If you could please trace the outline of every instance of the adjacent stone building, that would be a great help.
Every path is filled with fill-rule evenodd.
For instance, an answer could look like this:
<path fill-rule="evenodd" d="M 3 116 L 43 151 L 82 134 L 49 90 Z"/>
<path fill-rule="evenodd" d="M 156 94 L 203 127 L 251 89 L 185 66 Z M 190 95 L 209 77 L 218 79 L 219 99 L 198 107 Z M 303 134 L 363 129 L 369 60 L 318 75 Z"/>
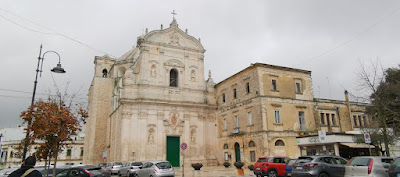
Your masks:
<path fill-rule="evenodd" d="M 127 161 L 169 160 L 174 167 L 182 165 L 183 155 L 179 145 L 184 142 L 188 145 L 185 155 L 185 163 L 199 162 L 205 165 L 217 165 L 227 161 L 231 162 L 240 161 L 253 164 L 259 156 L 277 155 L 295 158 L 301 155 L 326 154 L 341 155 L 340 151 L 347 148 L 356 148 L 366 150 L 364 146 L 356 146 L 351 139 L 352 134 L 345 133 L 358 131 L 371 120 L 364 113 L 366 104 L 350 102 L 346 93 L 346 101 L 319 99 L 313 97 L 311 71 L 259 63 L 255 63 L 215 85 L 209 72 L 207 80 L 204 76 L 204 56 L 205 50 L 200 41 L 179 28 L 174 18 L 169 27 L 148 32 L 138 37 L 136 46 L 119 58 L 112 58 L 108 56 L 94 57 L 95 73 L 89 92 L 89 117 L 86 127 L 85 152 L 84 162 L 93 164 L 102 162 Z M 318 141 L 318 133 L 321 129 L 327 133 L 327 141 Z"/>

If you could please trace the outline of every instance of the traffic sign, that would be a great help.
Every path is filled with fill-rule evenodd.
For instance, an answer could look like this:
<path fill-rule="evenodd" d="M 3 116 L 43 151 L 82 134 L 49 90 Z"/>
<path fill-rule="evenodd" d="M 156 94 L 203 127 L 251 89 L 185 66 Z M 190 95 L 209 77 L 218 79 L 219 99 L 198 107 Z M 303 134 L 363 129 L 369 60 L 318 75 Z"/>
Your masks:
<path fill-rule="evenodd" d="M 187 148 L 187 144 L 186 143 L 182 143 L 181 145 L 181 149 L 184 150 L 188 149 Z"/>
<path fill-rule="evenodd" d="M 369 133 L 364 133 L 365 143 L 366 143 L 370 144 L 371 142 L 371 138 Z"/>

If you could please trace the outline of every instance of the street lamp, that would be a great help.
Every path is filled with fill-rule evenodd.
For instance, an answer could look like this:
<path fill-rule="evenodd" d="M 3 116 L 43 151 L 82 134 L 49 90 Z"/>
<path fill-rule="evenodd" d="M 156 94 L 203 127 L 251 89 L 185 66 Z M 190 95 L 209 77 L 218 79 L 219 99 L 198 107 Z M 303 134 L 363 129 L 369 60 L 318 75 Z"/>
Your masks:
<path fill-rule="evenodd" d="M 41 78 L 42 69 L 43 65 L 44 57 L 47 53 L 54 53 L 58 55 L 59 61 L 56 67 L 55 67 L 50 71 L 57 73 L 65 73 L 66 71 L 61 67 L 60 58 L 61 58 L 59 54 L 57 52 L 53 51 L 47 51 L 42 55 L 41 56 L 42 50 L 42 46 L 41 44 L 38 60 L 36 72 L 36 75 L 34 83 L 33 93 L 31 103 L 31 107 L 34 105 L 35 95 L 36 94 L 37 82 L 39 72 L 40 72 L 40 76 Z M 24 145 L 22 161 L 24 161 L 26 157 L 27 150 L 28 144 L 27 140 L 29 137 L 29 132 L 30 134 L 29 127 L 32 123 L 30 119 L 28 122 L 27 128 L 25 141 Z M 40 71 L 39 69 L 40 66 Z"/>

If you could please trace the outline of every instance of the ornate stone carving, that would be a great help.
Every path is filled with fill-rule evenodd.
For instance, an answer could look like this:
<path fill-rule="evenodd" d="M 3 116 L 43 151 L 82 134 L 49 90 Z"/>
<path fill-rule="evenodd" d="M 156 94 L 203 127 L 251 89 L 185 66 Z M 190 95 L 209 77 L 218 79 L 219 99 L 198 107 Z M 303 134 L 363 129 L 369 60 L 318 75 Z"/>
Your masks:
<path fill-rule="evenodd" d="M 191 79 L 190 79 L 193 83 L 196 79 L 195 80 L 196 76 L 195 70 L 192 70 L 191 73 Z"/>
<path fill-rule="evenodd" d="M 157 118 L 160 119 L 164 118 L 164 113 L 162 112 L 158 112 L 157 114 Z"/>
<path fill-rule="evenodd" d="M 122 118 L 125 119 L 131 118 L 132 114 L 131 112 L 122 112 Z"/>
<path fill-rule="evenodd" d="M 170 40 L 169 44 L 173 45 L 180 46 L 179 41 L 179 35 L 175 32 L 172 33 L 168 36 L 170 36 Z"/>
<path fill-rule="evenodd" d="M 139 117 L 140 119 L 144 119 L 148 117 L 148 113 L 146 112 L 139 112 Z"/>
<path fill-rule="evenodd" d="M 165 63 L 164 64 L 165 66 L 176 67 L 180 68 L 184 68 L 185 66 L 182 62 L 176 59 L 172 59 L 170 60 L 169 60 Z"/>

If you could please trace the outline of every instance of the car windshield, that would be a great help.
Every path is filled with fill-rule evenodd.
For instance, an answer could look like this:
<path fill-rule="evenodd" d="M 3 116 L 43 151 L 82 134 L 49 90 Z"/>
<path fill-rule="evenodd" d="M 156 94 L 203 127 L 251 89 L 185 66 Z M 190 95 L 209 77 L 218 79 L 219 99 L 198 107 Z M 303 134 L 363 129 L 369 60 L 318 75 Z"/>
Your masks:
<path fill-rule="evenodd" d="M 142 166 L 142 163 L 140 162 L 135 162 L 131 163 L 131 166 Z"/>
<path fill-rule="evenodd" d="M 116 162 L 115 161 L 114 166 L 117 165 L 122 165 L 122 163 L 120 162 Z"/>
<path fill-rule="evenodd" d="M 160 169 L 167 169 L 171 168 L 171 164 L 168 162 L 160 162 L 155 165 Z"/>
<path fill-rule="evenodd" d="M 298 159 L 292 159 L 288 160 L 288 161 L 287 165 L 291 165 L 295 163 L 297 160 Z"/>
<path fill-rule="evenodd" d="M 257 162 L 268 162 L 270 160 L 267 158 L 259 158 Z"/>
<path fill-rule="evenodd" d="M 298 163 L 307 163 L 311 162 L 314 158 L 310 157 L 299 157 L 297 161 L 295 162 Z"/>
<path fill-rule="evenodd" d="M 347 165 L 350 166 L 368 166 L 371 160 L 371 158 L 355 158 Z"/>

